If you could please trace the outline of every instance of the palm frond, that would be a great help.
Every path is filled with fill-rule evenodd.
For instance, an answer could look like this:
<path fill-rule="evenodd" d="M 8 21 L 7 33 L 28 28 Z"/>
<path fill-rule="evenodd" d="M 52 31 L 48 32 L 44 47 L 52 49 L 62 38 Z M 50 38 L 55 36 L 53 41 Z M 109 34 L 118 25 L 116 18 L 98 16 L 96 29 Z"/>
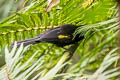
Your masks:
<path fill-rule="evenodd" d="M 39 71 L 36 75 L 31 78 L 31 79 L 33 78 L 34 79 L 40 77 L 41 79 L 42 80 L 44 79 L 45 80 L 52 78 L 61 68 L 67 64 L 68 64 L 68 62 L 64 63 L 67 59 L 69 55 L 69 53 L 65 53 L 60 59 L 56 65 L 49 71 L 45 73 L 44 77 L 40 76 L 44 73 L 45 70 L 43 64 L 45 65 L 46 60 L 45 59 L 46 55 L 41 56 L 39 59 L 34 59 L 34 58 L 38 53 L 40 51 L 36 51 L 25 63 L 22 63 L 22 59 L 24 58 L 25 52 L 26 54 L 29 49 L 29 46 L 28 46 L 24 48 L 23 49 L 23 45 L 21 45 L 19 49 L 17 49 L 17 45 L 16 42 L 13 48 L 9 53 L 9 51 L 7 47 L 4 49 L 5 53 L 5 60 L 6 64 L 0 69 L 0 77 L 1 75 L 0 79 L 3 80 L 8 78 L 17 80 L 21 79 L 24 80 L 29 79 L 33 73 L 37 72 L 38 71 Z"/>

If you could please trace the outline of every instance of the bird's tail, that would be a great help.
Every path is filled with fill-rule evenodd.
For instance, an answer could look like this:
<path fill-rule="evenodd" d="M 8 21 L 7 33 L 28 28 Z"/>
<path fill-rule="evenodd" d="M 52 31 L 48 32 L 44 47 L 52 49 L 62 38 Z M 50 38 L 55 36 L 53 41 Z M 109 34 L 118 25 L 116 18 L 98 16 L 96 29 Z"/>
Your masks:
<path fill-rule="evenodd" d="M 36 39 L 30 39 L 26 40 L 22 40 L 17 42 L 17 48 L 20 47 L 21 43 L 22 45 L 22 42 L 24 47 L 31 44 L 36 44 Z M 11 48 L 13 48 L 14 44 L 13 42 L 10 47 Z"/>

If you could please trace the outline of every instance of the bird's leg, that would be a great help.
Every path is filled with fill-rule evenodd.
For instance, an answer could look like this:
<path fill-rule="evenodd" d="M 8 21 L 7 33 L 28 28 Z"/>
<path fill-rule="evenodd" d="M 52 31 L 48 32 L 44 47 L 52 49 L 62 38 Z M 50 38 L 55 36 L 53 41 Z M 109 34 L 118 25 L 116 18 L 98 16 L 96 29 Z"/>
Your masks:
<path fill-rule="evenodd" d="M 70 53 L 71 57 L 73 54 L 74 53 L 70 50 L 63 47 L 64 50 L 65 48 L 64 54 L 66 52 Z"/>
<path fill-rule="evenodd" d="M 62 53 L 64 53 L 68 52 L 69 54 L 69 56 L 67 60 L 66 61 L 66 62 L 70 60 L 73 55 L 73 52 L 70 50 L 63 47 L 64 50 L 66 50 Z M 59 73 L 65 73 L 69 65 L 67 65 L 69 64 L 65 65 Z"/>
<path fill-rule="evenodd" d="M 64 53 L 67 52 L 70 54 L 70 55 L 66 61 L 69 61 L 72 57 L 74 53 L 79 45 L 80 44 L 76 44 L 72 45 L 69 49 L 63 48 L 64 49 L 65 49 Z M 62 69 L 60 73 L 62 73 L 66 72 L 66 71 L 68 67 L 68 65 L 67 65 L 63 67 L 63 71 Z"/>

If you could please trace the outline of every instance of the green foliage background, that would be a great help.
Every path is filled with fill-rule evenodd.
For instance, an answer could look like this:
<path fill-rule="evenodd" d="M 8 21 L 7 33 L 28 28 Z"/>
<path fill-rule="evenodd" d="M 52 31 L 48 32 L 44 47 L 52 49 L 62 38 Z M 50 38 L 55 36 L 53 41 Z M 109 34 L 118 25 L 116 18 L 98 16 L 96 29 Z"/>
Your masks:
<path fill-rule="evenodd" d="M 95 79 L 102 80 L 109 80 L 107 79 L 115 80 L 119 80 L 117 76 L 120 74 L 119 69 L 118 63 L 119 61 L 119 54 L 117 51 L 118 47 L 116 44 L 116 39 L 118 24 L 116 16 L 117 10 L 116 4 L 114 0 L 61 0 L 59 4 L 52 8 L 53 9 L 49 12 L 45 12 L 45 9 L 47 5 L 47 0 L 27 0 L 24 2 L 24 6 L 21 10 L 17 11 L 11 11 L 12 15 L 8 17 L 0 22 L 0 40 L 1 58 L 5 57 L 5 65 L 1 67 L 0 75 L 2 80 L 8 79 L 20 80 L 20 79 L 24 80 L 28 79 L 29 80 L 50 80 L 48 79 L 57 80 L 87 80 L 97 80 Z M 65 61 L 68 59 L 69 55 L 68 53 L 64 53 L 64 49 L 63 49 L 52 44 L 45 43 L 41 43 L 36 45 L 32 45 L 28 47 L 24 48 L 22 46 L 18 49 L 16 49 L 16 44 L 14 47 L 9 53 L 8 48 L 4 47 L 7 45 L 10 46 L 11 42 L 32 38 L 50 28 L 54 28 L 54 27 L 62 25 L 63 24 L 72 24 L 80 26 L 76 31 L 75 30 L 74 36 L 79 33 L 85 31 L 89 31 L 86 33 L 81 34 L 81 35 L 85 35 L 85 39 L 82 41 L 80 43 L 74 54 L 75 54 L 72 59 L 72 61 Z M 70 46 L 65 47 L 69 49 Z M 15 1 L 18 3 L 21 1 Z M 56 9 L 60 7 L 60 10 Z M 7 74 L 7 76 L 3 75 Z M 65 73 L 62 72 L 65 71 Z"/>

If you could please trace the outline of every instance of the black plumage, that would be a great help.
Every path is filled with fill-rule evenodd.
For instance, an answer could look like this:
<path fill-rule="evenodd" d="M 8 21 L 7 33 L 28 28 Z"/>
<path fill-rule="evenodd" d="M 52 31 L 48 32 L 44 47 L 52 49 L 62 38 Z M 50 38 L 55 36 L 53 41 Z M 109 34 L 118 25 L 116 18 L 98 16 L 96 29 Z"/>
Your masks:
<path fill-rule="evenodd" d="M 85 37 L 83 36 L 79 36 L 79 34 L 74 38 L 73 39 L 73 34 L 78 27 L 79 26 L 77 26 L 70 24 L 64 24 L 64 25 L 51 29 L 48 30 L 39 35 L 38 35 L 34 38 L 33 38 L 26 40 L 22 40 L 17 42 L 17 46 L 18 48 L 21 44 L 22 42 L 24 46 L 26 46 L 32 44 L 36 44 L 42 42 L 46 42 L 55 44 L 60 47 L 66 46 L 67 45 L 74 44 L 79 41 L 83 39 Z M 11 45 L 12 48 L 14 43 Z"/>

